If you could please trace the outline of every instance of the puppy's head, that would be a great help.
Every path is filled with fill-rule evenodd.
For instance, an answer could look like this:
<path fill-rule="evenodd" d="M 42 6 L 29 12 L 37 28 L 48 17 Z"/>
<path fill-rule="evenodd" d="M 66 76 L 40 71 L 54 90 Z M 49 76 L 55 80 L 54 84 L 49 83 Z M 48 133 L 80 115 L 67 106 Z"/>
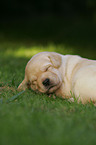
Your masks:
<path fill-rule="evenodd" d="M 25 71 L 25 77 L 21 84 L 19 85 L 18 90 L 25 90 L 26 88 L 30 88 L 35 91 L 39 91 L 43 93 L 52 93 L 56 91 L 61 85 L 62 81 L 61 76 L 58 70 L 59 66 L 60 68 L 61 62 L 61 57 L 58 53 L 50 52 L 43 52 L 39 53 L 31 58 L 31 59 L 27 64 Z"/>

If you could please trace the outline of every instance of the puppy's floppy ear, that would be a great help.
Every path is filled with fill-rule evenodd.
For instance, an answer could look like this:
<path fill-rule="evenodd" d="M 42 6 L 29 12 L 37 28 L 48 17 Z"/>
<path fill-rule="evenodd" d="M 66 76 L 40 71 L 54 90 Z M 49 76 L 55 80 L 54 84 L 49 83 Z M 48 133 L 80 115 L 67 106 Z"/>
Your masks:
<path fill-rule="evenodd" d="M 51 54 L 47 57 L 51 60 L 50 61 L 55 68 L 59 68 L 61 64 L 62 60 L 60 55 L 57 53 L 54 52 L 50 53 Z"/>
<path fill-rule="evenodd" d="M 19 91 L 26 90 L 28 87 L 26 77 L 20 84 L 17 89 Z"/>

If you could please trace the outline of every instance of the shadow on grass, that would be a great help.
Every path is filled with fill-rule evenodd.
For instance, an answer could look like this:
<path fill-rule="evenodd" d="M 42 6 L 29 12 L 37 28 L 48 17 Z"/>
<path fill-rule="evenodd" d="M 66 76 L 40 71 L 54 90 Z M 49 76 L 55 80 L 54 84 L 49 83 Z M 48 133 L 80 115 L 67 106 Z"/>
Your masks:
<path fill-rule="evenodd" d="M 96 48 L 96 24 L 91 20 L 87 20 L 73 19 L 67 20 L 63 18 L 41 18 L 35 19 L 35 18 L 31 20 L 19 20 L 7 22 L 2 22 L 0 25 L 0 39 L 1 41 L 0 46 L 0 50 L 5 53 L 5 49 L 7 51 L 6 55 L 8 55 L 8 51 L 12 51 L 12 52 L 14 56 L 14 51 L 17 51 L 17 56 L 28 56 L 30 54 L 30 58 L 33 55 L 41 51 L 55 51 L 64 54 L 70 53 L 71 54 L 77 54 L 86 57 L 94 59 L 96 59 L 96 54 L 95 56 Z M 26 53 L 26 55 L 22 52 L 22 49 L 24 49 Z M 30 53 L 30 49 L 32 50 L 32 55 Z M 22 55 L 20 55 L 20 49 L 21 51 Z"/>

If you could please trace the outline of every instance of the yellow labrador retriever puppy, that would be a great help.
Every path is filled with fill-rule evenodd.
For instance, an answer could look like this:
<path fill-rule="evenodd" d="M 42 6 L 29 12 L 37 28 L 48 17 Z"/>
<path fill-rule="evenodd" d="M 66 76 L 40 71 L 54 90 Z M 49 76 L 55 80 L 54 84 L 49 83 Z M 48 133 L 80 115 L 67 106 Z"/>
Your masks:
<path fill-rule="evenodd" d="M 19 85 L 18 90 L 25 90 L 25 89 L 30 87 L 31 89 L 35 91 L 39 91 L 43 93 L 48 93 L 46 94 L 54 93 L 58 96 L 60 96 L 64 98 L 71 98 L 73 93 L 76 98 L 83 103 L 90 102 L 90 100 L 94 102 L 96 101 L 96 61 L 83 58 L 79 56 L 75 55 L 63 55 L 53 52 L 41 52 L 32 57 L 30 61 L 27 64 L 25 70 L 25 77 L 21 84 Z"/>

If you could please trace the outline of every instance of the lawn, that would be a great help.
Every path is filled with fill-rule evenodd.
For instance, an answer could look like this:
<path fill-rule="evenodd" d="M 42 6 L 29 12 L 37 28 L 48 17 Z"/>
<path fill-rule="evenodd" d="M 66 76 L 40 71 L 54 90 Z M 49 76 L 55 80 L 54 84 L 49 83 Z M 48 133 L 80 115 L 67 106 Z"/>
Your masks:
<path fill-rule="evenodd" d="M 39 19 L 29 20 L 7 21 L 0 23 L 0 145 L 39 145 L 73 145 L 71 144 L 78 145 L 96 145 L 96 107 L 91 103 L 84 105 L 76 103 L 78 102 L 71 103 L 66 100 L 56 97 L 56 99 L 52 98 L 48 98 L 48 96 L 44 94 L 36 93 L 31 90 L 26 91 L 20 95 L 19 95 L 17 99 L 10 102 L 6 101 L 18 93 L 16 89 L 24 77 L 24 71 L 26 64 L 31 57 L 35 54 L 42 51 L 53 51 L 58 52 L 64 54 L 77 54 L 87 58 L 96 59 L 96 23 L 91 20 L 66 20 L 59 18 Z"/>

